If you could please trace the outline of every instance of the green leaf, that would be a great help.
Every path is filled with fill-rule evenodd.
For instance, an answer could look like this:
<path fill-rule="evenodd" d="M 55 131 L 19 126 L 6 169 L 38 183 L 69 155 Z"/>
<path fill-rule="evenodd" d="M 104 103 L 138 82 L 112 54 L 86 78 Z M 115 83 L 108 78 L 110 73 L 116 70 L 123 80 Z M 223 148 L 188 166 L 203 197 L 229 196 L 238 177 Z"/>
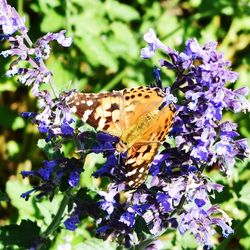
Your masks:
<path fill-rule="evenodd" d="M 19 117 L 16 117 L 12 125 L 12 129 L 15 130 L 19 129 L 24 128 L 25 124 L 24 119 L 23 118 L 18 116 Z"/>
<path fill-rule="evenodd" d="M 244 203 L 248 205 L 249 207 L 250 205 L 250 181 L 248 181 L 243 187 L 240 192 L 240 196 L 239 200 Z"/>
<path fill-rule="evenodd" d="M 36 205 L 39 211 L 40 217 L 42 214 L 43 220 L 45 225 L 49 225 L 51 222 L 54 216 L 58 210 L 58 209 L 63 198 L 62 195 L 57 195 L 53 198 L 53 202 L 50 201 L 45 199 L 41 202 L 37 202 Z M 41 228 L 45 230 L 47 228 Z"/>
<path fill-rule="evenodd" d="M 19 153 L 20 149 L 20 148 L 16 141 L 12 140 L 10 141 L 8 141 L 7 146 L 8 153 L 10 157 L 12 157 L 17 154 Z"/>
<path fill-rule="evenodd" d="M 240 243 L 244 250 L 245 248 L 246 250 L 249 249 L 250 236 L 243 238 L 240 239 Z"/>
<path fill-rule="evenodd" d="M 32 189 L 32 187 L 28 185 L 24 185 L 24 183 L 17 179 L 10 179 L 6 184 L 6 192 L 8 195 L 11 201 L 11 204 L 18 209 L 20 217 L 24 219 L 29 218 L 35 214 L 35 210 L 32 203 L 32 199 L 30 199 L 27 201 L 20 197 L 21 194 L 26 192 L 31 189 Z"/>
<path fill-rule="evenodd" d="M 92 0 L 83 0 L 83 8 L 79 10 L 79 6 L 78 8 L 72 8 L 71 13 L 71 17 L 69 21 L 70 25 L 72 26 L 74 31 L 74 35 L 84 38 L 85 35 L 88 34 L 91 36 L 93 36 L 98 39 L 98 36 L 102 35 L 102 33 L 107 31 L 109 27 L 107 19 L 105 16 L 104 6 L 103 5 L 100 1 Z"/>
<path fill-rule="evenodd" d="M 9 201 L 9 198 L 7 194 L 0 191 L 0 202 L 5 201 Z"/>
<path fill-rule="evenodd" d="M 197 243 L 193 235 L 188 231 L 183 234 L 185 235 L 181 235 L 180 233 L 177 233 L 177 240 L 178 244 L 180 247 L 180 249 L 196 249 L 197 247 Z"/>
<path fill-rule="evenodd" d="M 118 246 L 117 245 L 116 243 L 113 243 L 109 241 L 105 241 L 98 239 L 89 239 L 82 243 L 75 245 L 74 248 L 76 250 L 83 250 L 81 249 L 88 250 L 104 250 L 102 249 L 109 250 L 116 250 Z"/>
<path fill-rule="evenodd" d="M 85 36 L 74 40 L 75 43 L 79 48 L 86 56 L 88 61 L 94 66 L 97 66 L 102 65 L 106 67 L 111 69 L 112 71 L 116 72 L 118 68 L 118 63 L 117 61 L 107 49 L 103 43 L 99 38 L 88 35 L 90 34 L 85 34 Z"/>
<path fill-rule="evenodd" d="M 132 62 L 138 59 L 140 55 L 139 51 L 139 47 L 137 44 L 137 40 L 136 40 L 134 35 L 130 28 L 125 24 L 121 22 L 115 22 L 111 24 L 111 29 L 113 32 L 113 36 L 112 36 L 107 40 L 106 44 L 109 48 L 109 49 L 112 54 L 116 54 L 117 57 L 121 57 L 125 60 L 129 62 Z"/>
<path fill-rule="evenodd" d="M 46 13 L 41 23 L 41 31 L 45 33 L 50 32 L 54 32 L 58 31 L 65 26 L 65 21 L 64 17 L 57 13 L 54 9 L 48 8 Z"/>
<path fill-rule="evenodd" d="M 19 247 L 30 248 L 36 239 L 39 237 L 40 229 L 37 225 L 37 223 L 30 220 L 22 220 L 20 225 L 10 225 L 2 227 L 1 226 L 0 233 L 0 242 L 5 246 L 11 246 L 16 245 Z"/>
<path fill-rule="evenodd" d="M 1 82 L 0 87 L 0 92 L 2 92 L 7 91 L 12 92 L 16 91 L 17 87 L 16 85 L 18 84 L 14 83 L 13 82 L 13 81 L 8 80 L 5 82 Z"/>
<path fill-rule="evenodd" d="M 246 222 L 244 224 L 243 228 L 241 228 L 243 232 L 248 232 L 247 234 L 243 233 L 240 236 L 240 243 L 244 248 L 242 249 L 249 249 L 250 235 L 249 236 L 250 229 L 250 225 L 249 212 L 248 214 L 248 219 L 247 217 L 245 218 Z"/>
<path fill-rule="evenodd" d="M 9 108 L 5 106 L 1 106 L 0 109 L 0 117 L 4 117 L 4 119 L 0 119 L 0 125 L 5 128 L 12 128 L 12 126 L 17 116 L 17 114 L 13 111 L 9 109 Z"/>
<path fill-rule="evenodd" d="M 111 0 L 107 0 L 105 3 L 105 9 L 107 13 L 108 16 L 112 19 L 116 19 L 121 20 L 127 22 L 129 22 L 133 20 L 136 20 L 140 18 L 140 15 L 138 11 L 132 7 L 128 5 L 120 3 L 117 1 Z"/>
<path fill-rule="evenodd" d="M 61 1 L 59 0 L 39 0 L 39 5 L 41 5 L 45 4 L 53 8 L 60 7 L 58 6 L 62 5 Z"/>
<path fill-rule="evenodd" d="M 58 91 L 59 93 L 62 89 L 64 91 L 66 86 L 68 85 L 71 80 L 75 77 L 73 73 L 65 69 L 62 60 L 59 60 L 53 56 L 52 55 L 48 61 L 47 59 L 47 66 L 53 73 L 54 86 Z M 47 85 L 43 85 L 45 86 L 48 88 L 50 87 Z M 65 53 L 67 53 L 66 50 Z"/>
<path fill-rule="evenodd" d="M 54 146 L 53 143 L 49 142 L 48 143 L 43 139 L 39 139 L 37 145 L 39 148 L 43 150 L 43 151 L 46 155 L 49 160 L 51 159 L 55 159 L 61 157 L 61 153 L 62 154 L 59 149 Z"/>
<path fill-rule="evenodd" d="M 103 164 L 105 161 L 101 154 L 96 154 L 92 153 L 88 155 L 87 156 L 85 160 L 85 166 L 87 166 L 83 169 L 85 169 L 83 173 L 81 173 L 81 178 L 80 180 L 81 186 L 92 188 L 97 185 L 94 184 L 96 178 L 92 176 L 93 172 L 96 170 L 96 166 L 99 164 Z"/>

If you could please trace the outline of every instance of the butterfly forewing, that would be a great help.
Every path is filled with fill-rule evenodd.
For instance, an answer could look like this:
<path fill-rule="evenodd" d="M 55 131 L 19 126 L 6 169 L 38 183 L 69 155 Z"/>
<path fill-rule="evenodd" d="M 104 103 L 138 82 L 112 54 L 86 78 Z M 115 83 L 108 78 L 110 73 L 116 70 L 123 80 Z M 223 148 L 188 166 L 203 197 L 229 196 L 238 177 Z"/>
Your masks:
<path fill-rule="evenodd" d="M 107 93 L 94 94 L 82 93 L 73 93 L 66 98 L 67 106 L 85 122 L 100 130 L 116 136 L 120 138 L 120 144 L 124 147 L 117 147 L 117 152 L 122 152 L 127 150 L 127 158 L 125 162 L 126 176 L 126 180 L 129 187 L 134 188 L 138 188 L 145 180 L 147 176 L 150 164 L 156 154 L 161 143 L 165 138 L 171 128 L 175 111 L 174 105 L 162 106 L 166 94 L 159 88 L 140 87 L 136 88 L 126 89 L 119 91 L 115 91 Z"/>
<path fill-rule="evenodd" d="M 141 87 L 129 89 L 124 89 L 123 92 L 124 105 L 124 109 L 123 113 L 126 115 L 122 117 L 124 117 L 125 129 L 127 129 L 131 127 L 131 125 L 138 123 L 138 119 L 145 117 L 145 115 L 149 113 L 157 107 L 162 103 L 162 100 L 165 95 L 161 89 L 154 87 L 156 88 L 142 87 L 141 85 Z"/>
<path fill-rule="evenodd" d="M 112 96 L 108 93 L 93 94 L 83 93 L 72 93 L 66 100 L 67 104 L 71 109 L 71 111 L 77 114 L 83 121 L 100 130 L 111 134 L 120 137 L 122 133 L 121 118 L 121 108 L 120 108 L 123 104 L 123 100 L 122 96 L 120 92 L 116 91 L 117 92 L 112 92 Z"/>
<path fill-rule="evenodd" d="M 170 104 L 169 106 L 166 106 L 161 109 L 157 114 L 154 119 L 154 122 L 151 123 L 146 130 L 142 133 L 141 138 L 142 141 L 154 141 L 163 142 L 170 131 L 173 124 L 174 116 L 176 110 L 175 109 L 174 105 Z"/>

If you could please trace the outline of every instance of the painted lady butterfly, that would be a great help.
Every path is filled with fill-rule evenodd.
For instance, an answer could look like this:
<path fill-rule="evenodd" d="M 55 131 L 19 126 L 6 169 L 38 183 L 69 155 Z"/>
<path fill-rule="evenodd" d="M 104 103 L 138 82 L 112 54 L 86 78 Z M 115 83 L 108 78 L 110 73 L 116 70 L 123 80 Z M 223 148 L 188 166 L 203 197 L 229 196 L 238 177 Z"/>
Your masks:
<path fill-rule="evenodd" d="M 126 89 L 104 93 L 95 94 L 91 93 L 78 93 L 74 92 L 66 97 L 66 102 L 71 111 L 77 114 L 83 121 L 100 130 L 121 138 L 116 147 L 117 152 L 127 152 L 127 157 L 125 163 L 126 177 L 127 185 L 131 188 L 138 188 L 146 179 L 149 169 L 150 164 L 157 153 L 160 145 L 164 141 L 172 126 L 175 112 L 175 104 L 165 105 L 164 100 L 167 94 L 157 87 L 141 87 Z"/>

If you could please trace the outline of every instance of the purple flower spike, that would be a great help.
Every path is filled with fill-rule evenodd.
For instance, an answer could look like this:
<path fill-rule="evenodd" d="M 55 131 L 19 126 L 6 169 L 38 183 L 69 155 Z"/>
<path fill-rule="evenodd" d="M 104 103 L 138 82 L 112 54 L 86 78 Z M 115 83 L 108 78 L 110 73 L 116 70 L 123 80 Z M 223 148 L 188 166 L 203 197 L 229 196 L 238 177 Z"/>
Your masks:
<path fill-rule="evenodd" d="M 169 225 L 164 219 L 164 213 L 170 213 L 181 208 L 181 216 L 176 218 L 176 226 L 182 234 L 189 230 L 200 244 L 208 247 L 212 246 L 211 238 L 215 233 L 215 226 L 221 227 L 225 237 L 232 233 L 231 222 L 222 210 L 211 204 L 209 194 L 214 190 L 221 192 L 223 186 L 209 182 L 201 172 L 208 166 L 218 165 L 223 174 L 229 175 L 237 157 L 241 159 L 249 157 L 249 149 L 245 139 L 236 140 L 239 135 L 236 125 L 230 122 L 222 122 L 223 111 L 230 110 L 237 112 L 249 112 L 249 103 L 245 97 L 249 91 L 245 88 L 240 88 L 236 90 L 231 90 L 225 87 L 226 82 L 235 82 L 239 75 L 229 69 L 230 63 L 223 58 L 223 54 L 216 51 L 217 42 L 209 42 L 202 47 L 195 38 L 187 41 L 185 51 L 178 53 L 169 49 L 159 41 L 154 32 L 151 30 L 145 35 L 144 39 L 149 45 L 140 52 L 143 58 L 151 58 L 158 48 L 167 54 L 169 60 L 160 59 L 160 66 L 176 71 L 177 77 L 171 91 L 178 90 L 183 93 L 183 101 L 178 100 L 176 107 L 177 111 L 173 128 L 170 134 L 174 138 L 175 146 L 165 143 L 165 149 L 156 156 L 152 163 L 150 171 L 153 177 L 145 192 L 140 191 L 136 192 L 147 197 L 146 204 L 151 204 L 146 213 L 142 215 L 152 234 L 162 228 L 162 224 Z M 157 193 L 157 196 L 151 195 Z"/>
<path fill-rule="evenodd" d="M 27 31 L 27 29 L 24 23 L 24 21 L 19 15 L 14 8 L 9 5 L 8 5 L 6 0 L 0 0 L 0 25 L 2 28 L 4 34 L 7 35 L 11 35 L 17 31 L 18 30 L 19 30 L 24 33 L 28 32 Z"/>

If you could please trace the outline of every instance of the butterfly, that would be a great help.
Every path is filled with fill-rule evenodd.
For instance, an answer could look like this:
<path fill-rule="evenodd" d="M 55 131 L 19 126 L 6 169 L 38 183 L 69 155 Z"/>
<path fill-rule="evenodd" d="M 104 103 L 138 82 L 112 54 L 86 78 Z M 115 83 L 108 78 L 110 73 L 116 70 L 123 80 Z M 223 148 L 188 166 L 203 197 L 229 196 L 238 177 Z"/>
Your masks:
<path fill-rule="evenodd" d="M 85 122 L 97 129 L 114 136 L 119 137 L 119 141 L 116 146 L 117 153 L 127 152 L 127 156 L 125 162 L 125 173 L 127 185 L 132 189 L 136 189 L 146 180 L 149 170 L 150 165 L 158 151 L 161 144 L 164 141 L 172 126 L 176 109 L 173 103 L 166 105 L 164 101 L 166 97 L 166 93 L 161 89 L 157 87 L 145 87 L 141 86 L 136 88 L 124 89 L 123 90 L 97 94 L 91 93 L 72 92 L 66 99 L 66 103 L 70 110 Z"/>

